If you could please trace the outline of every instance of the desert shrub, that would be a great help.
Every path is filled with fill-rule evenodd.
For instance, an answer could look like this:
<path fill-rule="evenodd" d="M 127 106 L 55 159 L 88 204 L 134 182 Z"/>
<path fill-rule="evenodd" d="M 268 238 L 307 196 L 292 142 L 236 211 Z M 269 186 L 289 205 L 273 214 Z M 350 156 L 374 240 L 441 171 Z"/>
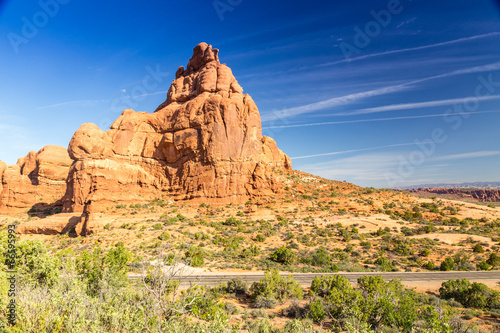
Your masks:
<path fill-rule="evenodd" d="M 494 267 L 496 267 L 500 265 L 500 256 L 499 256 L 495 253 L 491 253 L 487 261 L 486 262 L 490 265 Z"/>
<path fill-rule="evenodd" d="M 60 277 L 59 271 L 60 261 L 58 257 L 50 254 L 45 245 L 41 241 L 35 240 L 23 240 L 16 243 L 17 258 L 16 263 L 17 275 L 19 281 L 24 281 L 51 286 L 58 282 Z M 6 252 L 1 255 L 5 258 L 8 256 Z M 8 240 L 5 237 L 5 242 Z M 5 246 L 5 251 L 8 249 Z M 8 262 L 4 261 L 5 265 Z"/>
<path fill-rule="evenodd" d="M 211 321 L 217 318 L 227 320 L 228 318 L 227 308 L 225 303 L 219 301 L 218 295 L 216 291 L 203 286 L 193 286 L 182 292 L 181 299 L 183 304 L 185 304 L 185 308 L 188 312 L 196 317 L 204 320 Z"/>
<path fill-rule="evenodd" d="M 292 275 L 289 275 L 285 278 L 281 276 L 277 270 L 265 271 L 265 277 L 259 281 L 252 284 L 250 291 L 253 299 L 256 300 L 259 295 L 273 298 L 279 301 L 282 301 L 286 299 L 293 298 L 301 299 L 303 295 L 303 291 L 299 283 L 296 282 Z"/>
<path fill-rule="evenodd" d="M 123 287 L 128 283 L 127 268 L 127 264 L 131 257 L 131 254 L 124 247 L 122 243 L 111 249 L 106 253 L 98 246 L 94 247 L 93 252 L 84 251 L 76 262 L 76 270 L 79 277 L 86 282 L 87 289 L 87 293 L 92 296 L 96 296 L 105 288 L 118 288 Z"/>
<path fill-rule="evenodd" d="M 423 251 L 422 249 L 421 256 L 426 257 L 428 257 L 431 253 L 432 252 L 428 249 L 424 249 Z"/>
<path fill-rule="evenodd" d="M 453 270 L 455 266 L 455 262 L 454 262 L 453 258 L 449 257 L 446 257 L 444 261 L 441 263 L 440 268 L 441 271 L 449 271 Z"/>
<path fill-rule="evenodd" d="M 311 260 L 311 264 L 315 266 L 324 266 L 329 264 L 330 262 L 330 257 L 326 250 L 322 248 L 316 250 L 316 252 L 312 255 Z"/>
<path fill-rule="evenodd" d="M 296 256 L 294 251 L 283 246 L 274 251 L 271 255 L 271 260 L 288 265 L 290 265 L 294 263 L 296 259 Z"/>
<path fill-rule="evenodd" d="M 440 296 L 444 299 L 450 299 L 452 298 L 466 307 L 482 309 L 489 308 L 497 308 L 500 304 L 500 293 L 489 288 L 485 284 L 476 282 L 472 283 L 465 279 L 460 280 L 451 280 L 444 282 L 439 290 Z"/>
<path fill-rule="evenodd" d="M 311 284 L 312 299 L 308 306 L 307 316 L 320 323 L 325 317 L 331 319 L 335 331 L 362 332 L 373 332 L 374 329 L 393 328 L 387 332 L 411 332 L 415 331 L 424 332 L 451 332 L 448 321 L 457 313 L 448 308 L 443 309 L 430 305 L 426 305 L 417 295 L 414 291 L 404 287 L 398 279 L 387 282 L 380 276 L 366 276 L 358 279 L 358 288 L 354 288 L 345 277 L 338 275 L 316 277 Z"/>
<path fill-rule="evenodd" d="M 387 283 L 381 276 L 365 276 L 358 279 L 358 285 L 363 294 L 363 301 L 361 305 L 362 312 L 366 321 L 371 327 L 386 326 L 394 326 L 403 331 L 411 331 L 414 323 L 418 318 L 418 305 L 415 299 L 417 295 L 413 291 L 404 287 L 399 280 L 395 279 Z"/>
<path fill-rule="evenodd" d="M 192 267 L 199 267 L 204 265 L 204 252 L 202 248 L 194 246 L 190 246 L 192 247 L 189 247 L 185 254 L 186 258 Z"/>
<path fill-rule="evenodd" d="M 169 240 L 171 236 L 170 235 L 167 231 L 164 231 L 159 237 L 158 235 L 158 239 L 163 240 L 161 241 Z"/>
<path fill-rule="evenodd" d="M 242 222 L 234 217 L 231 217 L 227 219 L 223 222 L 223 225 L 230 226 L 238 226 L 242 224 Z"/>
<path fill-rule="evenodd" d="M 374 263 L 378 266 L 379 266 L 380 270 L 385 272 L 390 271 L 393 269 L 393 266 L 389 259 L 385 257 L 380 257 L 376 259 Z"/>
<path fill-rule="evenodd" d="M 266 238 L 265 237 L 265 236 L 261 234 L 257 234 L 256 239 L 257 242 L 264 242 Z"/>
<path fill-rule="evenodd" d="M 488 262 L 484 260 L 482 261 L 476 266 L 478 270 L 481 270 L 486 271 L 490 269 L 490 265 L 487 263 Z"/>
<path fill-rule="evenodd" d="M 340 275 L 334 275 L 317 277 L 312 281 L 310 292 L 314 295 L 322 299 L 322 305 L 329 317 L 335 321 L 342 327 L 345 323 L 346 319 L 353 317 L 359 317 L 363 314 L 360 306 L 362 298 L 362 293 L 359 291 L 354 289 L 346 278 Z"/>
<path fill-rule="evenodd" d="M 315 322 L 320 323 L 325 319 L 326 315 L 325 307 L 324 306 L 321 299 L 317 298 L 316 300 L 310 302 L 309 305 L 309 317 Z"/>
<path fill-rule="evenodd" d="M 244 329 L 245 329 L 250 333 L 278 333 L 280 329 L 278 329 L 273 326 L 268 318 L 264 318 L 262 319 L 253 320 L 245 322 Z"/>
<path fill-rule="evenodd" d="M 157 223 L 153 225 L 152 228 L 154 230 L 160 230 L 164 227 L 163 226 L 161 223 Z"/>
<path fill-rule="evenodd" d="M 226 291 L 229 293 L 240 294 L 245 294 L 249 289 L 248 283 L 245 281 L 240 277 L 236 277 L 229 280 L 227 283 Z"/>
<path fill-rule="evenodd" d="M 363 248 L 369 250 L 367 249 L 371 249 L 372 245 L 372 243 L 367 241 L 364 241 L 360 242 L 360 244 Z"/>
<path fill-rule="evenodd" d="M 473 252 L 476 253 L 484 253 L 485 251 L 482 245 L 480 244 L 476 244 L 473 248 Z"/>
<path fill-rule="evenodd" d="M 258 256 L 260 252 L 260 248 L 254 244 L 252 244 L 246 249 L 242 251 L 241 256 L 245 258 L 248 258 Z"/>
<path fill-rule="evenodd" d="M 274 296 L 258 295 L 255 299 L 254 303 L 256 308 L 266 308 L 271 309 L 275 307 L 277 303 L 277 301 L 275 297 Z"/>
<path fill-rule="evenodd" d="M 314 329 L 310 321 L 304 320 L 293 319 L 289 321 L 287 321 L 287 322 L 283 328 L 282 332 L 285 333 L 311 333 L 318 332 L 318 331 Z"/>
<path fill-rule="evenodd" d="M 422 266 L 423 267 L 426 269 L 430 270 L 434 270 L 435 266 L 433 262 L 431 261 L 429 261 Z"/>
<path fill-rule="evenodd" d="M 397 238 L 392 241 L 394 241 L 394 245 L 393 246 L 392 251 L 400 255 L 406 256 L 411 255 L 413 255 L 414 252 L 411 246 L 411 242 L 407 239 L 401 238 Z"/>

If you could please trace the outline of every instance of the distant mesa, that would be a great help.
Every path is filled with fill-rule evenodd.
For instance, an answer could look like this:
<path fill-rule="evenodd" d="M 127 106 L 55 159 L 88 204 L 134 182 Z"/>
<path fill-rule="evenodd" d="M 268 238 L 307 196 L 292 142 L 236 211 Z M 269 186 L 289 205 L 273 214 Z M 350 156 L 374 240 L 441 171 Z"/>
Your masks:
<path fill-rule="evenodd" d="M 418 195 L 426 196 L 441 195 L 446 198 L 453 199 L 465 199 L 470 201 L 483 202 L 500 202 L 500 189 L 471 189 L 449 188 L 441 188 L 432 187 L 428 188 L 424 188 L 412 189 L 408 191 Z"/>
<path fill-rule="evenodd" d="M 29 209 L 37 202 L 57 203 L 65 213 L 85 212 L 84 217 L 119 203 L 130 204 L 150 201 L 156 198 L 167 197 L 177 200 L 241 201 L 256 197 L 269 196 L 281 191 L 280 171 L 291 170 L 291 159 L 279 149 L 273 139 L 262 135 L 261 120 L 258 109 L 251 97 L 244 93 L 229 67 L 219 62 L 218 51 L 204 42 L 196 46 L 186 68 L 180 67 L 163 103 L 152 113 L 125 110 L 107 131 L 103 132 L 94 124 L 83 124 L 76 132 L 71 140 L 67 152 L 61 147 L 48 146 L 36 154 L 32 152 L 15 166 L 7 166 L 0 161 L 0 211 L 5 207 Z"/>

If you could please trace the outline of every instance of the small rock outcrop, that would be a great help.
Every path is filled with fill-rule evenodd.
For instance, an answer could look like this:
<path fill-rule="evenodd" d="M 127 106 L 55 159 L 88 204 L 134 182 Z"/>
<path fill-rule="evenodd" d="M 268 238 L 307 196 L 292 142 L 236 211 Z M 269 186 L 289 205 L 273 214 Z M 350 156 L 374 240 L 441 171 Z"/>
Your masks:
<path fill-rule="evenodd" d="M 66 149 L 59 146 L 46 146 L 37 152 L 31 151 L 27 156 L 20 158 L 16 164 L 7 166 L 4 162 L 0 161 L 0 212 L 9 212 L 24 209 L 29 209 L 36 205 L 47 204 L 58 204 L 62 207 L 62 203 L 60 200 L 66 192 L 66 182 L 70 167 L 73 161 L 70 158 Z"/>
<path fill-rule="evenodd" d="M 291 161 L 277 146 L 274 140 L 262 135 L 260 114 L 252 98 L 245 94 L 233 75 L 230 68 L 219 62 L 218 51 L 203 42 L 196 47 L 186 68 L 180 67 L 163 103 L 152 113 L 125 110 L 107 131 L 103 132 L 95 124 L 83 124 L 74 135 L 67 149 L 73 162 L 69 173 L 67 190 L 64 199 L 64 212 L 84 212 L 88 214 L 102 210 L 117 203 L 135 203 L 148 201 L 163 195 L 182 200 L 187 199 L 239 201 L 254 197 L 271 195 L 282 190 L 277 171 L 291 170 Z"/>

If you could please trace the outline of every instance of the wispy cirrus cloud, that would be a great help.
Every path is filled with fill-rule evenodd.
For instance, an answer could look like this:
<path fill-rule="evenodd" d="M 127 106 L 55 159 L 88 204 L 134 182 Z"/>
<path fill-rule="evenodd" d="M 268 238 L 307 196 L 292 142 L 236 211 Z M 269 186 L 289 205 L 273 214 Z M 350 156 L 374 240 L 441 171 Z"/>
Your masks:
<path fill-rule="evenodd" d="M 332 152 L 326 153 L 317 154 L 301 156 L 293 157 L 290 158 L 293 160 L 302 159 L 327 156 L 344 154 L 349 153 L 365 151 L 373 150 L 396 147 L 409 146 L 416 145 L 416 143 L 412 142 L 408 143 L 405 143 L 386 145 L 374 147 L 365 148 L 349 150 Z"/>
<path fill-rule="evenodd" d="M 500 36 L 500 32 L 493 32 L 461 38 L 442 42 L 424 45 L 415 47 L 392 50 L 355 57 L 316 65 L 316 67 L 321 67 L 330 66 L 343 63 L 357 61 L 371 58 L 401 53 L 422 50 L 456 44 L 471 41 L 486 38 Z"/>
<path fill-rule="evenodd" d="M 500 62 L 496 62 L 487 65 L 477 66 L 461 69 L 446 73 L 431 76 L 409 81 L 404 83 L 366 91 L 332 98 L 318 102 L 286 109 L 280 112 L 280 117 L 285 118 L 335 107 L 352 103 L 362 99 L 399 92 L 410 88 L 414 85 L 428 81 L 433 80 L 452 77 L 461 75 L 477 73 L 500 70 Z M 263 121 L 268 121 L 277 119 L 275 114 L 265 114 L 262 118 Z"/>
<path fill-rule="evenodd" d="M 298 128 L 302 127 L 319 126 L 333 125 L 348 124 L 360 123 L 389 121 L 400 120 L 414 119 L 429 118 L 442 117 L 447 115 L 445 112 L 440 114 L 420 115 L 393 117 L 382 118 L 366 119 L 362 119 L 341 121 L 323 122 L 312 123 L 298 124 L 285 125 L 269 126 L 262 127 L 263 130 L 270 129 Z M 455 113 L 455 115 L 463 115 L 497 113 L 500 113 L 500 110 L 492 110 L 490 111 L 479 111 L 471 112 Z"/>
<path fill-rule="evenodd" d="M 110 99 L 97 99 L 91 100 L 90 98 L 86 100 L 78 100 L 63 102 L 45 106 L 38 107 L 39 110 L 43 109 L 47 109 L 74 105 L 87 106 L 91 106 L 103 103 L 109 103 L 113 101 Z M 168 93 L 167 89 L 160 91 L 141 94 L 132 96 L 135 98 L 145 97 Z M 124 88 L 121 92 L 124 94 L 128 92 Z"/>
<path fill-rule="evenodd" d="M 376 113 L 380 112 L 395 111 L 415 109 L 438 107 L 442 106 L 446 106 L 465 103 L 472 101 L 483 101 L 496 100 L 500 99 L 500 95 L 494 95 L 490 96 L 470 97 L 448 99 L 431 101 L 411 103 L 395 104 L 363 109 L 358 110 L 346 113 L 330 114 L 333 116 L 338 116 L 355 115 Z"/>
<path fill-rule="evenodd" d="M 96 104 L 109 102 L 109 100 L 77 100 L 73 101 L 69 101 L 45 106 L 43 106 L 36 108 L 40 110 L 43 109 L 47 109 L 60 107 L 74 105 L 91 106 Z"/>
<path fill-rule="evenodd" d="M 343 179 L 354 183 L 358 185 L 367 186 L 387 187 L 387 183 L 385 173 L 396 170 L 400 162 L 399 157 L 401 153 L 395 152 L 370 152 L 368 153 L 334 159 L 329 161 L 302 165 L 299 169 L 329 179 Z M 433 165 L 419 168 L 419 171 L 414 178 L 405 179 L 404 185 L 409 185 L 435 181 L 437 179 L 442 179 L 441 173 L 443 168 L 437 165 Z"/>
<path fill-rule="evenodd" d="M 272 75 L 272 76 L 300 71 L 309 70 L 316 68 L 328 67 L 341 64 L 354 62 L 377 57 L 381 57 L 396 54 L 429 49 L 468 42 L 481 39 L 500 36 L 500 32 L 492 32 L 488 33 L 482 34 L 441 42 L 419 46 L 392 50 L 381 52 L 373 53 L 347 59 L 345 58 L 338 60 L 312 65 L 293 68 L 286 70 L 269 73 L 269 72 L 262 74 L 250 74 L 239 76 L 242 78 L 251 77 Z"/>
<path fill-rule="evenodd" d="M 500 155 L 500 151 L 478 151 L 474 152 L 471 152 L 459 154 L 449 155 L 438 157 L 433 159 L 433 161 L 447 161 L 465 159 L 473 159 L 485 157 L 496 156 Z"/>

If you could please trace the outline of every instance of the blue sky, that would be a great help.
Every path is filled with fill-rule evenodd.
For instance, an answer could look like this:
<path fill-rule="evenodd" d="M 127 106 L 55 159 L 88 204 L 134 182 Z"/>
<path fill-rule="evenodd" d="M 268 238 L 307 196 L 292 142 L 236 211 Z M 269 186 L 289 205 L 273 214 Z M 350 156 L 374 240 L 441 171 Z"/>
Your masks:
<path fill-rule="evenodd" d="M 74 132 L 82 123 L 91 122 L 106 130 L 125 108 L 151 112 L 163 101 L 177 68 L 186 64 L 196 43 L 206 42 L 220 49 L 220 60 L 228 64 L 246 93 L 251 95 L 260 109 L 265 134 L 271 136 L 292 159 L 294 168 L 332 179 L 345 180 L 364 186 L 391 187 L 425 183 L 452 183 L 470 181 L 500 181 L 500 6 L 491 0 L 465 1 L 332 1 L 190 0 L 141 3 L 136 1 L 109 1 L 95 5 L 76 0 L 43 0 L 39 2 L 4 1 L 0 9 L 0 159 L 12 164 L 31 150 L 38 150 L 48 144 L 67 146 Z M 152 73 L 155 79 L 146 86 L 141 82 Z"/>

